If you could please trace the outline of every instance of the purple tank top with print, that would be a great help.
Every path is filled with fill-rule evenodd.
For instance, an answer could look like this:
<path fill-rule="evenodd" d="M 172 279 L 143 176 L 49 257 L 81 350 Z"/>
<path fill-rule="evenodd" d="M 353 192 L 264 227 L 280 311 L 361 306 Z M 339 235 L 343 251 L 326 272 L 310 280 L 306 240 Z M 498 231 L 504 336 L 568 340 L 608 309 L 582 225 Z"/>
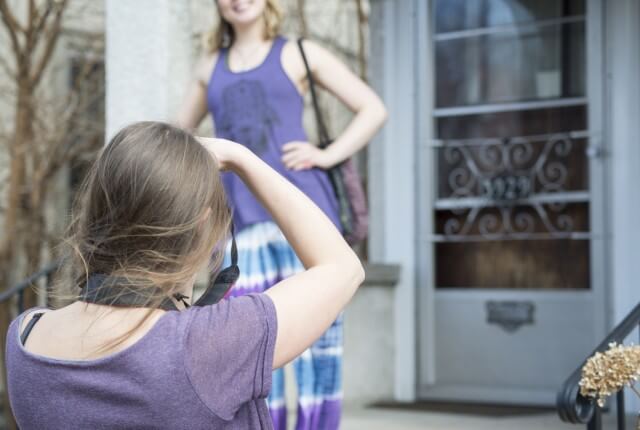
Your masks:
<path fill-rule="evenodd" d="M 283 145 L 288 142 L 308 140 L 302 124 L 303 100 L 297 89 L 283 69 L 281 62 L 281 51 L 287 40 L 282 37 L 276 37 L 263 63 L 252 69 L 241 72 L 233 72 L 228 68 L 227 49 L 221 49 L 208 86 L 207 103 L 213 117 L 217 137 L 229 139 L 246 146 L 301 190 L 319 206 L 338 228 L 340 228 L 336 198 L 326 172 L 317 168 L 301 171 L 288 170 L 281 161 Z M 255 223 L 271 220 L 270 215 L 254 197 L 238 176 L 229 172 L 223 174 L 223 182 L 234 212 L 234 224 L 238 230 Z"/>

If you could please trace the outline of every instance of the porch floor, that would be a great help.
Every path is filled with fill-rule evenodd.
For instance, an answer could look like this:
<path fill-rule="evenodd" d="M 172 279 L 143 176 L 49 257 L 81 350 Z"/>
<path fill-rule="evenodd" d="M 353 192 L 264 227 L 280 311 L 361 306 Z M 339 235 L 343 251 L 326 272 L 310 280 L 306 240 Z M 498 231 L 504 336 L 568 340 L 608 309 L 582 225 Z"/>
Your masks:
<path fill-rule="evenodd" d="M 395 410 L 351 406 L 346 408 L 343 418 L 341 430 L 386 430 L 390 429 L 399 430 L 519 430 L 580 430 L 586 428 L 585 426 L 563 423 L 555 413 L 548 413 L 525 416 L 493 417 L 431 412 Z M 615 417 L 608 414 L 604 419 L 603 428 L 608 429 L 615 428 Z M 635 418 L 629 414 L 627 428 L 634 429 L 633 423 Z"/>

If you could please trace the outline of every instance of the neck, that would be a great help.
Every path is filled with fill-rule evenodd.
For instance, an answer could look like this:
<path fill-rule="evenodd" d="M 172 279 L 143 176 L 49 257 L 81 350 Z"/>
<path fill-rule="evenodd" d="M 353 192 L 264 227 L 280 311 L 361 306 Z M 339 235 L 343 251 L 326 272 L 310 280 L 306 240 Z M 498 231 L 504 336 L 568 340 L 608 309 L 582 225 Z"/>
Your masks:
<path fill-rule="evenodd" d="M 261 18 L 249 24 L 242 26 L 234 26 L 235 39 L 233 44 L 237 47 L 250 46 L 263 42 L 265 39 L 265 24 L 264 19 Z"/>

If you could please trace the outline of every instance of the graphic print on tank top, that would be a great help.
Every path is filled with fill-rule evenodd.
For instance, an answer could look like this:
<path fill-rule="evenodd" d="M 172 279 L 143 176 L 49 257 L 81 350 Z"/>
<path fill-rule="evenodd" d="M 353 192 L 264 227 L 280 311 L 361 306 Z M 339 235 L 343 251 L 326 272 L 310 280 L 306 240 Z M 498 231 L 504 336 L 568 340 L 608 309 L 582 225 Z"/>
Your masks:
<path fill-rule="evenodd" d="M 222 135 L 246 146 L 256 154 L 260 155 L 268 149 L 269 139 L 273 140 L 273 126 L 280 123 L 280 119 L 276 111 L 269 105 L 264 87 L 260 81 L 252 80 L 242 80 L 223 88 L 222 99 L 224 109 L 220 125 Z"/>

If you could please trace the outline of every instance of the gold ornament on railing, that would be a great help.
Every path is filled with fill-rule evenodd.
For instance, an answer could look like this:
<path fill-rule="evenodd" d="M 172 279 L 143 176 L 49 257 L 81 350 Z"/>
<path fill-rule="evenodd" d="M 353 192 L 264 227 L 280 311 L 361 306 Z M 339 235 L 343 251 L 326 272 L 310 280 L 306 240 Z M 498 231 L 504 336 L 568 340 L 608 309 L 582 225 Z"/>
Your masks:
<path fill-rule="evenodd" d="M 579 383 L 581 394 L 586 397 L 596 398 L 599 407 L 603 407 L 608 397 L 627 386 L 640 398 L 640 393 L 635 385 L 640 376 L 640 346 L 633 345 L 627 346 L 614 343 L 609 344 L 609 349 L 603 353 L 597 352 L 588 359 L 582 370 L 582 377 Z M 640 430 L 640 419 L 636 429 Z"/>

